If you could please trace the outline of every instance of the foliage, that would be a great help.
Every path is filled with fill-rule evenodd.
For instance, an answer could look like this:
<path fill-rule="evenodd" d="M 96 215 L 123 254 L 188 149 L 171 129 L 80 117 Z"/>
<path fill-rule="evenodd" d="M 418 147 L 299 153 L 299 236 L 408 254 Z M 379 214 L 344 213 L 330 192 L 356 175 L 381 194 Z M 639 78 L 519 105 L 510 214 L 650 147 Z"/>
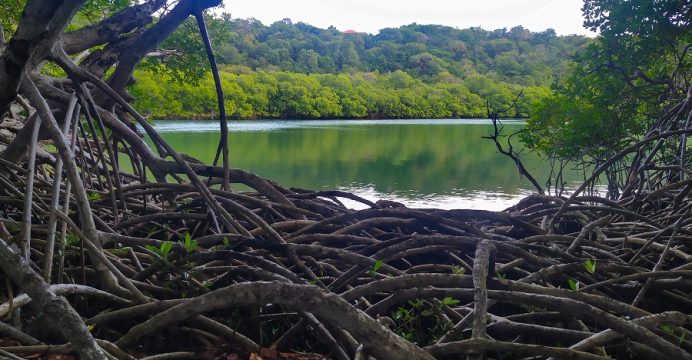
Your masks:
<path fill-rule="evenodd" d="M 97 201 L 101 199 L 102 198 L 101 194 L 97 191 L 93 191 L 89 190 L 91 191 L 87 191 L 87 194 L 89 201 Z"/>
<path fill-rule="evenodd" d="M 190 253 L 197 249 L 198 245 L 197 241 L 192 239 L 190 234 L 186 233 L 184 237 L 182 242 L 187 252 Z"/>
<path fill-rule="evenodd" d="M 386 74 L 374 72 L 360 72 L 349 74 L 306 74 L 278 71 L 254 71 L 244 67 L 227 67 L 222 67 L 221 78 L 228 113 L 242 119 L 275 118 L 429 118 L 485 117 L 487 104 L 494 108 L 507 107 L 521 90 L 522 86 L 503 83 L 483 75 L 475 75 L 465 82 L 451 75 L 446 79 L 429 84 L 401 70 Z M 212 76 L 208 73 L 194 83 L 178 81 L 163 68 L 157 75 L 147 71 L 136 71 L 137 83 L 130 87 L 130 92 L 136 98 L 135 105 L 156 118 L 213 118 L 218 115 Z M 526 117 L 531 103 L 549 94 L 549 88 L 542 86 L 530 86 L 525 88 L 525 95 L 517 105 L 517 111 L 508 116 Z"/>
<path fill-rule="evenodd" d="M 225 69 L 224 90 L 231 93 L 227 97 L 229 112 L 239 118 L 409 118 L 480 117 L 486 115 L 486 100 L 492 108 L 507 108 L 522 88 L 526 88 L 527 99 L 520 103 L 515 116 L 526 117 L 532 103 L 549 94 L 548 86 L 566 73 L 570 57 L 590 40 L 579 36 L 556 36 L 552 29 L 535 33 L 520 27 L 490 31 L 474 28 L 462 30 L 444 26 L 415 24 L 382 30 L 376 35 L 361 33 L 343 33 L 334 28 L 322 29 L 306 24 L 280 21 L 267 26 L 254 19 L 235 19 L 227 14 L 217 15 L 205 14 L 217 60 Z M 140 72 L 136 76 L 141 82 L 131 90 L 139 100 L 137 105 L 157 117 L 214 117 L 210 94 L 197 90 L 210 87 L 211 77 L 204 72 L 209 68 L 194 19 L 188 19 L 161 47 L 176 51 L 176 55 L 146 60 L 140 68 L 154 73 L 156 77 Z M 175 91 L 162 91 L 162 85 Z M 176 101 L 181 95 L 189 99 Z M 183 84 L 194 84 L 194 89 Z"/>
<path fill-rule="evenodd" d="M 160 257 L 165 263 L 169 263 L 169 254 L 173 247 L 173 243 L 170 241 L 163 241 L 159 247 L 156 247 L 152 245 L 147 245 L 144 247 Z"/>
<path fill-rule="evenodd" d="M 376 276 L 375 275 L 379 270 L 382 266 L 383 262 L 381 259 L 377 259 L 379 260 L 376 260 L 372 267 L 368 272 L 368 275 L 372 277 Z"/>
<path fill-rule="evenodd" d="M 2 27 L 3 34 L 0 37 L 4 36 L 4 39 L 9 39 L 16 29 L 21 13 L 23 9 L 26 4 L 26 0 L 10 0 L 0 2 L 0 27 Z"/>
<path fill-rule="evenodd" d="M 422 299 L 410 300 L 406 305 L 402 305 L 392 312 L 392 317 L 395 326 L 394 331 L 398 334 L 406 339 L 421 345 L 427 344 L 437 340 L 453 327 L 453 323 L 443 314 L 445 307 L 457 305 L 461 301 L 450 297 L 446 297 L 439 301 L 434 300 L 430 301 Z"/>
<path fill-rule="evenodd" d="M 76 15 L 67 30 L 73 30 L 88 25 L 93 24 L 135 3 L 135 0 L 87 0 Z M 16 29 L 22 12 L 28 0 L 7 0 L 0 2 L 0 25 L 4 33 L 5 39 L 9 39 Z"/>
<path fill-rule="evenodd" d="M 596 260 L 594 259 L 588 259 L 590 260 L 586 260 L 584 263 L 585 270 L 591 274 L 594 274 L 596 270 Z"/>
<path fill-rule="evenodd" d="M 173 49 L 177 52 L 175 56 L 166 56 L 162 58 L 147 58 L 139 66 L 158 75 L 162 74 L 166 74 L 178 82 L 188 82 L 194 85 L 201 78 L 202 78 L 209 68 L 203 42 L 200 37 L 198 27 L 195 19 L 192 16 L 182 23 L 174 33 L 161 43 L 161 48 L 166 49 Z"/>
<path fill-rule="evenodd" d="M 660 1 L 642 1 L 587 0 L 584 5 L 585 27 L 600 32 L 601 36 L 578 55 L 568 77 L 555 87 L 552 95 L 532 108 L 527 130 L 521 139 L 531 148 L 551 157 L 572 161 L 586 160 L 587 164 L 598 163 L 640 138 L 644 132 L 659 115 L 686 92 L 686 84 L 690 83 L 690 71 L 692 64 L 686 54 L 692 41 L 689 13 L 692 7 L 689 2 L 672 0 Z"/>
<path fill-rule="evenodd" d="M 558 36 L 550 29 L 543 32 L 533 33 L 519 26 L 508 31 L 504 29 L 488 31 L 479 28 L 457 29 L 445 26 L 412 24 L 396 28 L 387 28 L 374 35 L 363 33 L 343 33 L 334 28 L 322 29 L 300 22 L 295 24 L 289 21 L 279 21 L 267 26 L 254 19 L 233 19 L 228 14 L 208 19 L 219 63 L 231 65 L 243 65 L 255 69 L 280 69 L 284 71 L 307 73 L 340 73 L 357 71 L 386 73 L 403 70 L 418 78 L 431 80 L 446 72 L 462 79 L 473 74 L 483 74 L 498 80 L 524 85 L 548 85 L 565 73 L 567 63 L 576 50 L 588 42 L 587 38 L 576 36 Z M 178 32 L 184 32 L 189 30 L 181 27 Z"/>
<path fill-rule="evenodd" d="M 578 292 L 581 285 L 580 281 L 576 280 L 572 278 L 569 278 L 568 281 L 569 286 L 572 291 L 577 292 Z"/>

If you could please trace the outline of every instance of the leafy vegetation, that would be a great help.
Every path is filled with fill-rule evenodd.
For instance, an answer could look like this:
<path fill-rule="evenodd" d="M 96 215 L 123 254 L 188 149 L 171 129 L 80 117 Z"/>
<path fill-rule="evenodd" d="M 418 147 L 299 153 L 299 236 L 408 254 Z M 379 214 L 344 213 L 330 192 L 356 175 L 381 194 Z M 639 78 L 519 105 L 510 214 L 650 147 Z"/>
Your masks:
<path fill-rule="evenodd" d="M 523 88 L 525 95 L 511 116 L 526 117 L 533 102 L 545 98 L 549 93 L 549 86 L 567 73 L 571 56 L 591 40 L 580 36 L 557 36 L 552 28 L 535 34 L 521 27 L 488 31 L 479 28 L 459 29 L 444 26 L 415 24 L 382 30 L 375 35 L 339 31 L 335 28 L 321 29 L 302 23 L 294 24 L 288 19 L 266 26 L 253 19 L 235 19 L 224 15 L 207 18 L 218 61 L 222 66 L 222 80 L 229 112 L 239 118 L 424 118 L 477 117 L 486 116 L 488 104 L 493 109 L 507 108 Z M 139 107 L 148 110 L 152 116 L 168 118 L 185 117 L 215 118 L 215 96 L 211 77 L 203 71 L 208 67 L 194 22 L 189 19 L 163 44 L 163 48 L 176 50 L 178 55 L 146 60 L 135 77 L 139 80 L 131 89 Z"/>
<path fill-rule="evenodd" d="M 68 27 L 68 31 L 75 30 L 88 25 L 94 24 L 107 17 L 136 3 L 136 0 L 87 0 L 74 16 L 71 23 Z M 10 39 L 16 29 L 19 22 L 22 11 L 26 5 L 27 0 L 12 0 L 0 2 L 0 36 L 3 35 L 5 39 Z"/>
<path fill-rule="evenodd" d="M 649 129 L 645 139 L 630 147 L 632 162 L 617 164 L 636 193 L 613 200 L 581 195 L 601 171 L 626 155 L 609 158 L 570 197 L 532 196 L 501 212 L 409 208 L 385 202 L 375 204 L 345 192 L 332 193 L 285 187 L 237 168 L 206 166 L 181 155 L 118 95 L 123 85 L 103 84 L 105 70 L 94 79 L 60 49 L 63 29 L 81 3 L 77 1 L 30 0 L 19 27 L 31 29 L 29 38 L 12 39 L 0 56 L 0 92 L 0 112 L 7 116 L 1 142 L 8 150 L 21 145 L 21 151 L 1 152 L 0 283 L 6 283 L 0 317 L 12 316 L 12 331 L 2 331 L 3 349 L 28 357 L 52 356 L 57 352 L 83 359 L 136 356 L 159 359 L 180 354 L 195 358 L 270 357 L 287 349 L 304 352 L 300 356 L 348 359 L 361 357 L 422 359 L 471 357 L 486 358 L 548 357 L 575 358 L 689 358 L 691 346 L 685 338 L 689 324 L 689 286 L 680 270 L 689 267 L 690 247 L 683 241 L 692 230 L 689 142 L 692 108 L 689 97 L 674 106 Z M 97 41 L 105 50 L 132 35 L 135 41 L 98 60 L 128 81 L 145 50 L 156 48 L 165 33 L 145 22 L 120 32 L 121 37 Z M 174 25 L 221 1 L 179 0 L 163 17 Z M 672 102 L 689 75 L 682 55 L 659 103 Z M 208 188 L 224 179 L 250 186 L 251 192 L 234 193 Z M 39 70 L 49 58 L 70 78 L 53 79 Z M 34 158 L 44 142 L 51 142 L 58 151 L 54 161 Z M 37 110 L 44 131 L 31 131 L 34 114 L 11 110 L 28 105 Z M 133 118 L 148 131 L 150 144 L 128 126 Z M 368 209 L 354 211 L 336 197 L 367 203 Z M 110 131 L 81 131 L 94 119 Z M 624 81 L 642 80 L 656 85 L 659 80 L 642 73 Z M 64 114 L 66 130 L 62 132 L 53 114 Z M 129 156 L 118 159 L 103 151 L 104 147 Z M 128 163 L 135 175 L 121 172 L 119 162 Z M 601 341 L 605 332 L 622 337 L 616 341 Z M 496 271 L 502 269 L 501 282 L 486 277 Z M 425 75 L 415 75 L 423 84 L 433 85 Z M 472 276 L 459 277 L 461 264 Z M 175 69 L 154 64 L 164 74 Z M 415 160 L 422 164 L 432 161 L 427 155 Z M 262 73 L 282 73 L 271 69 L 253 69 Z M 145 169 L 154 175 L 155 183 L 147 180 Z M 277 151 L 283 161 L 293 155 Z M 357 70 L 349 75 L 377 73 Z M 439 168 L 457 168 L 448 162 Z M 616 5 L 604 0 L 597 6 Z M 29 55 L 26 44 L 36 45 Z M 21 106 L 13 101 L 21 93 Z"/>
<path fill-rule="evenodd" d="M 255 70 L 279 70 L 302 73 L 392 72 L 403 70 L 418 78 L 434 78 L 440 75 L 451 75 L 461 79 L 476 74 L 484 74 L 498 80 L 525 85 L 549 85 L 567 72 L 568 61 L 578 48 L 587 44 L 589 40 L 582 36 L 559 36 L 551 29 L 535 33 L 521 27 L 488 31 L 480 28 L 458 29 L 445 26 L 412 24 L 396 28 L 387 28 L 374 35 L 364 33 L 342 32 L 333 27 L 322 29 L 303 23 L 292 23 L 289 18 L 266 26 L 254 19 L 234 19 L 226 15 L 207 18 L 218 61 L 222 64 L 247 66 Z M 198 37 L 190 36 L 196 32 L 194 22 L 190 21 L 164 43 L 164 47 L 184 50 L 188 57 L 175 57 L 164 61 L 178 65 L 184 59 L 186 64 L 203 63 L 206 59 L 196 59 L 203 46 Z"/>
<path fill-rule="evenodd" d="M 413 341 L 418 344 L 429 344 L 436 341 L 452 328 L 454 324 L 444 315 L 444 311 L 445 307 L 459 304 L 460 300 L 445 296 L 442 300 L 432 302 L 425 299 L 410 300 L 405 304 L 399 307 L 391 312 L 391 318 L 394 324 L 394 329 L 397 334 L 408 340 Z"/>
<path fill-rule="evenodd" d="M 161 258 L 165 263 L 169 263 L 169 255 L 173 247 L 173 243 L 170 241 L 164 241 L 159 245 L 161 246 L 157 247 L 152 245 L 146 245 L 146 248 Z"/>
<path fill-rule="evenodd" d="M 548 156 L 562 160 L 591 164 L 598 164 L 642 137 L 647 129 L 687 92 L 692 66 L 688 54 L 692 40 L 690 13 L 692 6 L 689 2 L 669 0 L 665 1 L 638 1 L 586 0 L 583 9 L 586 27 L 600 32 L 600 36 L 578 55 L 569 75 L 557 85 L 549 98 L 536 104 L 528 124 L 528 131 L 523 133 L 523 141 L 530 147 Z"/>
<path fill-rule="evenodd" d="M 401 70 L 386 74 L 372 73 L 337 74 L 306 74 L 277 71 L 252 71 L 245 67 L 227 67 L 221 74 L 227 111 L 236 117 L 245 119 L 262 118 L 429 118 L 480 117 L 486 116 L 488 100 L 491 107 L 508 107 L 522 88 L 520 85 L 498 82 L 485 75 L 473 75 L 465 81 L 440 82 L 429 84 Z M 138 81 L 129 91 L 138 99 L 134 103 L 155 118 L 213 118 L 217 116 L 216 95 L 213 89 L 213 79 L 209 73 L 197 82 L 177 82 L 170 74 L 157 74 L 139 70 L 136 74 Z M 549 88 L 541 86 L 531 86 L 526 88 L 513 116 L 526 117 L 531 103 L 548 95 Z"/>

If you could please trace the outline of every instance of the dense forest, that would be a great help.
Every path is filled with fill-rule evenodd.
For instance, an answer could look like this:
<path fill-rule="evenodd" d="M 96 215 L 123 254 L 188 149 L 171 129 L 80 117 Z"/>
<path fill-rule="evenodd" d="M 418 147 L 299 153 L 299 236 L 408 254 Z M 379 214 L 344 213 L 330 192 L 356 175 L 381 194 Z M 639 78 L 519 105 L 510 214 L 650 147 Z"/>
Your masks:
<path fill-rule="evenodd" d="M 489 31 L 480 28 L 458 29 L 445 26 L 412 24 L 398 28 L 383 29 L 375 35 L 350 31 L 342 32 L 332 27 L 323 29 L 285 19 L 267 26 L 254 19 L 237 19 L 222 15 L 207 18 L 217 60 L 221 65 L 226 104 L 230 114 L 238 118 L 426 118 L 483 117 L 487 115 L 487 104 L 493 109 L 507 108 L 523 89 L 516 109 L 507 116 L 527 117 L 531 103 L 548 96 L 550 86 L 568 74 L 572 56 L 592 41 L 582 36 L 559 36 L 551 29 L 541 32 L 532 32 L 522 27 Z M 215 97 L 211 75 L 202 73 L 203 45 L 195 36 L 195 23 L 188 20 L 163 45 L 166 56 L 149 58 L 137 74 L 137 83 L 130 88 L 137 105 L 155 117 L 177 118 L 215 117 Z"/>

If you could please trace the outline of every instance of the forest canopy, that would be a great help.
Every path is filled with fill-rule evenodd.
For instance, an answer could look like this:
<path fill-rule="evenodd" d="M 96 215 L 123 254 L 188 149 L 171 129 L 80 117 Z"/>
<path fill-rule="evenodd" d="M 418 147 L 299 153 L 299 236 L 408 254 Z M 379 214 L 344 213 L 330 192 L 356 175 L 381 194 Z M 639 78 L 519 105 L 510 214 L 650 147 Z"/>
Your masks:
<path fill-rule="evenodd" d="M 540 102 L 535 103 L 523 140 L 529 147 L 548 157 L 586 167 L 597 165 L 650 134 L 661 118 L 679 111 L 672 106 L 688 98 L 692 76 L 692 62 L 689 55 L 692 45 L 692 4 L 688 1 L 667 0 L 663 1 L 638 1 L 588 0 L 583 3 L 584 27 L 600 32 L 600 36 L 588 44 L 585 50 L 578 53 L 568 74 L 555 85 L 552 95 Z M 606 175 L 610 184 L 627 182 L 627 177 L 617 177 L 615 171 Z M 681 165 L 691 160 L 683 147 L 678 154 Z"/>
<path fill-rule="evenodd" d="M 551 29 L 541 32 L 532 32 L 520 26 L 489 31 L 480 28 L 458 29 L 445 26 L 412 24 L 396 28 L 387 28 L 374 35 L 354 32 L 342 32 L 334 28 L 323 29 L 287 19 L 266 25 L 254 19 L 237 19 L 226 14 L 207 18 L 217 59 L 222 66 L 224 89 L 230 113 L 239 118 L 421 118 L 486 117 L 488 104 L 492 109 L 507 108 L 523 88 L 526 96 L 521 99 L 517 108 L 506 116 L 526 117 L 531 104 L 549 94 L 549 86 L 567 74 L 572 56 L 593 40 L 580 36 L 559 36 Z M 195 37 L 195 23 L 188 20 L 161 46 L 175 52 L 173 56 L 151 58 L 145 61 L 131 90 L 137 99 L 136 104 L 155 118 L 214 118 L 215 95 L 204 91 L 192 93 L 200 81 L 211 85 L 211 76 L 204 73 L 204 50 L 201 41 Z M 164 98 L 166 92 L 182 95 Z"/>

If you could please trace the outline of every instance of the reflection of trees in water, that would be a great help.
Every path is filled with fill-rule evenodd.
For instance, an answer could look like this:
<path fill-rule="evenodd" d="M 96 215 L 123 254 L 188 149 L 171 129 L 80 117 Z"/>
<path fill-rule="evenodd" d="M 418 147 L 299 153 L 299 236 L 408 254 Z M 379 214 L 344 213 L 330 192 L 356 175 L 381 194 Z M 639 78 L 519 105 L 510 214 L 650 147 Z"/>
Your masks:
<path fill-rule="evenodd" d="M 356 123 L 343 126 L 293 128 L 285 130 L 256 132 L 237 132 L 231 134 L 231 152 L 232 166 L 249 170 L 287 185 L 311 188 L 349 186 L 354 183 L 372 184 L 378 192 L 411 191 L 422 194 L 450 194 L 480 190 L 500 191 L 517 194 L 520 189 L 528 189 L 518 174 L 512 162 L 498 154 L 492 142 L 480 138 L 490 133 L 492 127 L 484 125 L 398 125 L 360 125 Z M 218 138 L 218 133 L 165 133 L 165 137 L 184 152 L 206 161 L 210 161 Z M 527 154 L 526 159 L 527 167 L 535 172 L 536 178 L 545 179 L 549 170 L 545 163 Z"/>

